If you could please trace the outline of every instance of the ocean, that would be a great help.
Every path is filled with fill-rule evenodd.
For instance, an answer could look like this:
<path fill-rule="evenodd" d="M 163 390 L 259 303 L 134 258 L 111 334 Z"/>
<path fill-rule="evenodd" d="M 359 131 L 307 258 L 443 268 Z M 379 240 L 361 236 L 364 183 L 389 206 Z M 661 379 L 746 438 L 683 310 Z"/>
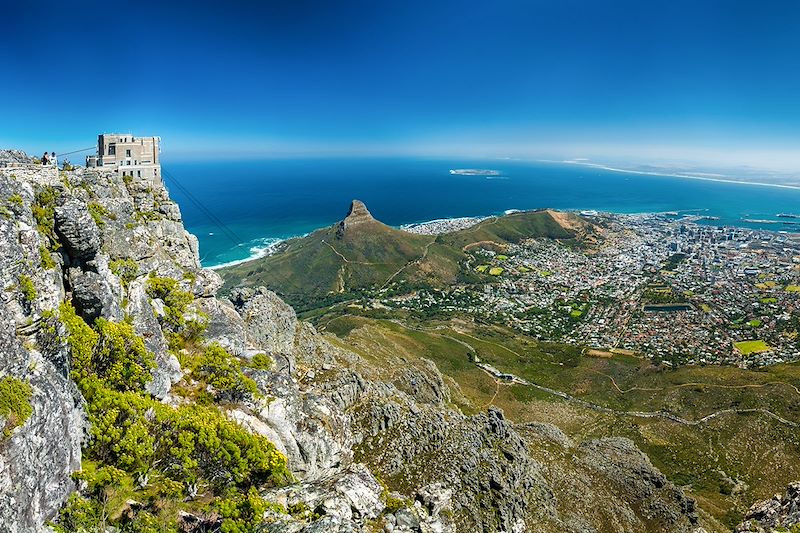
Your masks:
<path fill-rule="evenodd" d="M 444 218 L 501 214 L 506 210 L 546 208 L 634 213 L 675 211 L 720 218 L 702 223 L 741 226 L 779 231 L 800 231 L 800 219 L 778 218 L 777 213 L 800 214 L 800 190 L 768 186 L 633 173 L 573 164 L 504 160 L 385 158 L 323 159 L 204 162 L 166 162 L 162 164 L 167 187 L 181 207 L 186 227 L 199 238 L 203 266 L 213 267 L 262 255 L 279 240 L 305 234 L 344 218 L 352 198 L 364 201 L 375 218 L 393 226 Z M 450 169 L 490 169 L 497 175 L 451 174 Z M 743 219 L 773 221 L 752 223 Z"/>

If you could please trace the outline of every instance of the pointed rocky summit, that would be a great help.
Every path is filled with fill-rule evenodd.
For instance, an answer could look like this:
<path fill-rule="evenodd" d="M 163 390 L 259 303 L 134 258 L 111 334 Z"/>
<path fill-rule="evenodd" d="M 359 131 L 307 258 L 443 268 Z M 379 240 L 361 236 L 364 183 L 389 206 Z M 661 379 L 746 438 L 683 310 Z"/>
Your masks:
<path fill-rule="evenodd" d="M 351 205 L 347 215 L 341 222 L 340 220 L 337 230 L 337 238 L 342 238 L 348 230 L 356 226 L 366 223 L 375 222 L 375 220 L 363 202 L 355 199 L 351 203 Z"/>

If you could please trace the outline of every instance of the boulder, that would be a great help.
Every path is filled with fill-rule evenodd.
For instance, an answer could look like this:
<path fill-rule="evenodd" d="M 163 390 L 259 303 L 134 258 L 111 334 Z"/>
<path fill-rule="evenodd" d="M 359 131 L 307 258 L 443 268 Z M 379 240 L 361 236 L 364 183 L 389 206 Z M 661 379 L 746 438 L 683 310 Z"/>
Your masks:
<path fill-rule="evenodd" d="M 68 279 L 72 292 L 72 299 L 74 307 L 85 320 L 90 323 L 100 317 L 110 320 L 121 320 L 124 316 L 121 306 L 122 297 L 121 288 L 117 279 L 106 271 L 106 275 L 90 270 L 85 271 L 79 268 L 73 267 L 68 269 Z"/>
<path fill-rule="evenodd" d="M 743 522 L 736 527 L 735 533 L 769 533 L 781 531 L 795 531 L 791 528 L 800 527 L 800 481 L 789 484 L 784 495 L 776 494 L 770 499 L 759 502 L 753 505 L 745 515 Z"/>
<path fill-rule="evenodd" d="M 55 230 L 67 253 L 73 259 L 88 260 L 94 257 L 100 249 L 101 244 L 100 231 L 90 213 L 86 204 L 77 200 L 70 200 L 55 208 Z"/>

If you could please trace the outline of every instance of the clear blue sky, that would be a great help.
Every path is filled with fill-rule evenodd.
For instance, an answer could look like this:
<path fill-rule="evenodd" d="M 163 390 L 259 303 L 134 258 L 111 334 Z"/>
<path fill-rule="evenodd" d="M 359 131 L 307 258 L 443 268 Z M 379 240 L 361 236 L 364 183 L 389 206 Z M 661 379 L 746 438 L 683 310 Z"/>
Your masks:
<path fill-rule="evenodd" d="M 162 136 L 166 156 L 244 157 L 310 153 L 379 154 L 383 153 L 460 154 L 510 156 L 702 158 L 738 161 L 747 154 L 792 164 L 800 146 L 800 3 L 791 1 L 518 1 L 405 1 L 319 2 L 298 0 L 248 3 L 229 0 L 221 2 L 7 2 L 3 9 L 4 24 L 0 37 L 0 146 L 21 147 L 35 153 L 48 149 L 62 151 L 92 145 L 98 132 L 115 131 Z"/>

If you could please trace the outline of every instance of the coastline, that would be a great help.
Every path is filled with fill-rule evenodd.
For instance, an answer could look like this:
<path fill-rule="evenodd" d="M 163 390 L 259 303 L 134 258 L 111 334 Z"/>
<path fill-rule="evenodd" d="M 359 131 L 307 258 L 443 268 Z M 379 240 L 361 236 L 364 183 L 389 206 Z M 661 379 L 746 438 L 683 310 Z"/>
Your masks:
<path fill-rule="evenodd" d="M 260 246 L 251 246 L 249 250 L 250 254 L 247 258 L 229 261 L 210 266 L 204 266 L 202 267 L 211 270 L 216 270 L 245 263 L 250 261 L 268 256 L 275 252 L 276 248 L 283 242 L 294 237 L 284 238 L 268 238 L 257 239 L 250 242 L 261 241 L 262 245 Z M 245 246 L 243 244 L 239 246 Z"/>
<path fill-rule="evenodd" d="M 582 166 L 615 172 L 630 174 L 680 178 L 734 184 L 770 187 L 796 190 L 800 190 L 800 185 L 795 185 L 775 183 L 738 180 L 730 178 L 717 177 L 680 173 L 675 173 L 627 169 L 612 167 L 598 163 L 593 163 L 580 160 L 554 160 L 538 159 L 539 162 L 565 164 Z"/>
<path fill-rule="evenodd" d="M 506 209 L 502 213 L 483 216 L 465 217 L 439 218 L 426 221 L 403 224 L 396 226 L 397 229 L 421 235 L 436 235 L 448 233 L 465 229 L 493 217 L 502 216 L 524 211 L 519 209 Z M 306 233 L 284 238 L 268 237 L 257 239 L 251 241 L 250 253 L 248 257 L 202 267 L 212 270 L 216 270 L 245 263 L 268 256 L 273 254 L 282 243 L 288 240 L 309 235 Z M 681 213 L 680 217 L 691 218 L 697 210 L 662 211 L 656 212 L 649 211 L 625 213 L 606 211 L 600 211 L 590 210 L 599 215 L 614 215 L 625 216 L 658 215 L 667 216 Z M 744 223 L 761 223 L 778 224 L 782 221 L 741 219 Z M 581 214 L 583 210 L 577 209 L 560 209 L 560 211 L 571 212 Z M 716 218 L 699 215 L 694 215 L 700 218 L 696 220 L 717 220 Z M 762 231 L 779 232 L 775 229 L 762 229 Z M 721 223 L 721 227 L 730 226 Z M 733 226 L 737 227 L 748 227 L 746 226 Z"/>

